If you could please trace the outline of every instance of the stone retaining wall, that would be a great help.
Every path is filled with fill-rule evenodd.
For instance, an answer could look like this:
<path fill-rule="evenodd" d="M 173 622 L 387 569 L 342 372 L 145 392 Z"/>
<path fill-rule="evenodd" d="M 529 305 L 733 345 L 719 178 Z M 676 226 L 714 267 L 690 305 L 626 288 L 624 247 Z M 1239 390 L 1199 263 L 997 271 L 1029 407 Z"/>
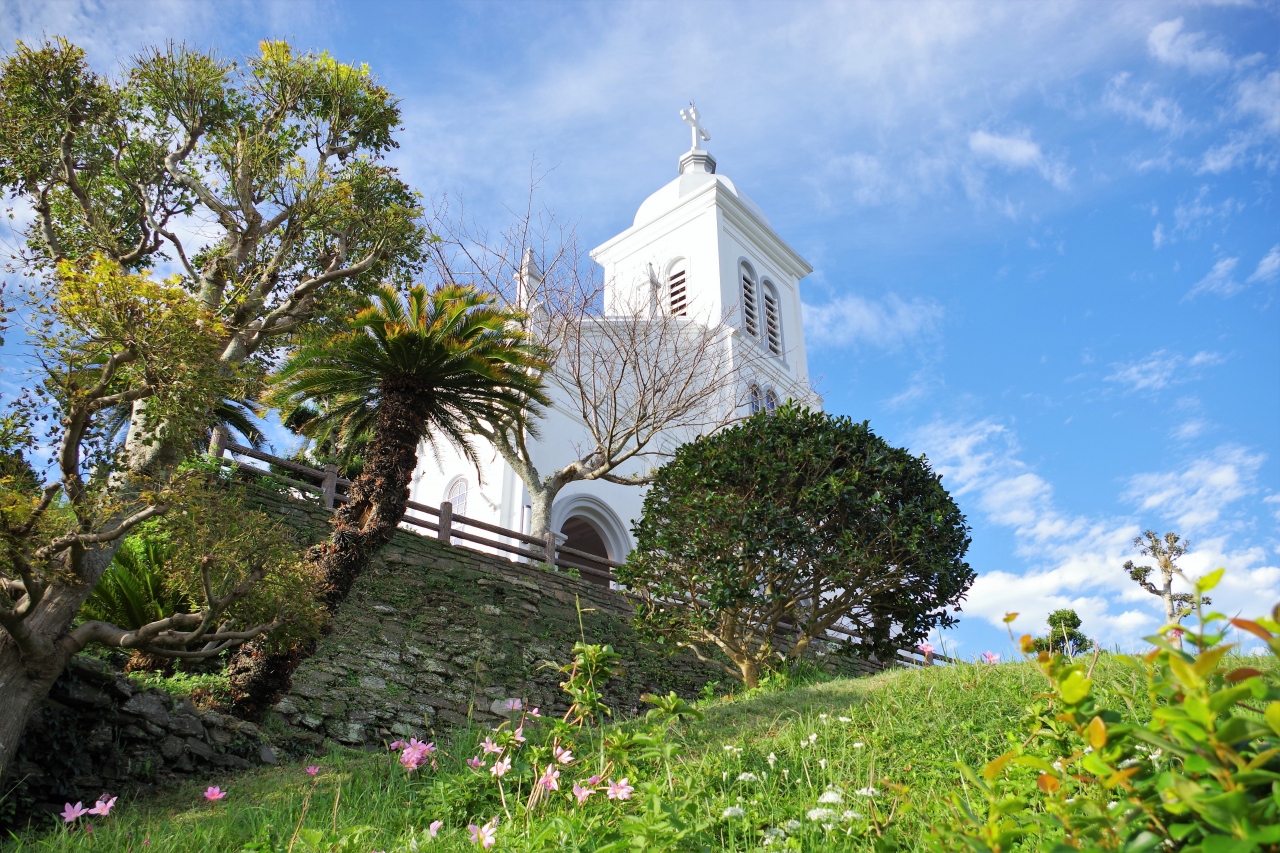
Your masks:
<path fill-rule="evenodd" d="M 406 736 L 424 737 L 470 720 L 487 724 L 499 720 L 498 704 L 513 697 L 552 713 L 562 713 L 566 707 L 559 684 L 563 677 L 547 662 L 567 663 L 576 642 L 609 643 L 623 656 L 623 672 L 605 687 L 606 701 L 617 714 L 630 714 L 643 693 L 675 691 L 690 699 L 709 681 L 728 681 L 726 673 L 685 653 L 673 656 L 639 642 L 631 625 L 633 610 L 623 595 L 570 575 L 447 544 L 403 530 L 397 534 L 354 588 L 316 654 L 297 669 L 291 693 L 281 701 L 264 727 L 275 736 L 300 746 L 317 745 L 326 737 L 350 746 L 370 748 Z M 274 509 L 302 531 L 313 531 L 326 520 L 322 507 L 296 502 L 275 502 Z"/>
<path fill-rule="evenodd" d="M 25 826 L 34 816 L 57 813 L 67 801 L 92 803 L 98 796 L 144 793 L 177 778 L 209 775 L 278 762 L 275 752 L 257 726 L 229 716 L 198 709 L 185 699 L 176 700 L 162 691 L 143 688 L 100 660 L 81 656 L 73 659 L 25 730 L 15 762 L 2 783 L 5 796 L 0 806 L 0 829 Z"/>

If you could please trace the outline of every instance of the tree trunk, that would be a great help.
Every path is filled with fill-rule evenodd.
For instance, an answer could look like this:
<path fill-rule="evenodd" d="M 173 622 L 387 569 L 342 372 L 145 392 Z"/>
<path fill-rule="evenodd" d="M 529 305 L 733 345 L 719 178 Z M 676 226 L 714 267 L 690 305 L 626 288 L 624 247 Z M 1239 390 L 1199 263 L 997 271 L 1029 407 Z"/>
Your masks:
<path fill-rule="evenodd" d="M 754 689 L 759 687 L 760 673 L 760 666 L 755 660 L 745 657 L 734 661 L 739 667 L 744 684 L 747 689 Z"/>
<path fill-rule="evenodd" d="M 552 488 L 545 485 L 536 490 L 530 489 L 531 512 L 530 523 L 530 536 L 544 536 L 551 528 L 551 517 L 554 501 L 559 492 L 559 487 Z"/>
<path fill-rule="evenodd" d="M 370 451 L 362 472 L 351 484 L 349 498 L 335 513 L 331 521 L 334 528 L 329 540 L 312 547 L 307 554 L 323 577 L 323 602 L 330 615 L 335 615 L 357 579 L 366 570 L 376 553 L 392 539 L 407 509 L 410 481 L 417 464 L 417 448 L 425 429 L 420 390 L 413 388 L 398 392 L 384 387 Z M 314 644 L 269 654 L 260 642 L 238 649 L 229 668 L 234 713 L 249 719 L 259 719 L 290 688 L 292 672 L 314 651 Z"/>
<path fill-rule="evenodd" d="M 15 758 L 18 741 L 29 719 L 43 701 L 70 658 L 81 650 L 66 636 L 80 607 L 93 589 L 110 559 L 110 549 L 86 552 L 82 558 L 82 573 L 93 577 L 93 583 L 72 582 L 52 585 L 45 597 L 22 623 L 31 637 L 24 655 L 13 635 L 0 630 L 0 778 Z"/>

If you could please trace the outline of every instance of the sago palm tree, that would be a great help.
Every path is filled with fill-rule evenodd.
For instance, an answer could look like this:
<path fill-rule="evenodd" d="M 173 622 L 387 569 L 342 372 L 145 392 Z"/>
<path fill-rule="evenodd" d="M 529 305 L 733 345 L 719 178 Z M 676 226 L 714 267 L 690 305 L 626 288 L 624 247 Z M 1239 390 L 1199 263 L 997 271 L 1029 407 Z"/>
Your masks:
<path fill-rule="evenodd" d="M 537 407 L 547 403 L 540 379 L 547 366 L 543 352 L 521 331 L 522 314 L 497 307 L 493 298 L 469 287 L 446 285 L 430 293 L 421 285 L 410 288 L 404 299 L 395 288 L 381 287 L 350 323 L 347 332 L 299 348 L 272 378 L 271 403 L 292 410 L 310 402 L 342 436 L 366 438 L 363 469 L 351 484 L 348 501 L 336 511 L 330 540 L 314 547 L 310 555 L 325 578 L 328 609 L 334 612 L 378 549 L 389 541 L 404 515 L 421 442 L 445 439 L 474 462 L 473 425 L 510 420 L 524 422 Z"/>
<path fill-rule="evenodd" d="M 420 442 L 444 439 L 474 461 L 472 425 L 510 420 L 524 424 L 537 407 L 548 404 L 540 380 L 547 367 L 543 352 L 520 330 L 524 315 L 496 307 L 493 298 L 468 287 L 448 285 L 429 293 L 422 285 L 410 288 L 405 298 L 391 286 L 377 290 L 343 333 L 302 345 L 271 378 L 272 389 L 266 402 L 289 414 L 305 407 L 316 414 L 308 428 L 341 448 L 358 441 L 364 465 L 349 487 L 348 500 L 335 512 L 330 539 L 313 547 L 308 555 L 324 578 L 326 609 L 335 612 L 379 549 L 392 538 L 405 512 Z M 298 648 L 272 653 L 261 642 L 246 644 L 228 666 L 235 712 L 250 719 L 258 717 L 288 688 L 293 670 L 312 649 Z"/>

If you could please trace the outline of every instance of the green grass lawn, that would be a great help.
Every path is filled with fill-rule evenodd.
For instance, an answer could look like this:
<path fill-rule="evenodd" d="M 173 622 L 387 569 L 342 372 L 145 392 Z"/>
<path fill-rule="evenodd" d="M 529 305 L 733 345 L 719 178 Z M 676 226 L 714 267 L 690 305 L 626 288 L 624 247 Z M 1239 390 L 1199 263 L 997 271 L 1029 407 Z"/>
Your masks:
<path fill-rule="evenodd" d="M 615 767 L 610 776 L 627 776 L 636 790 L 629 801 L 610 800 L 599 790 L 580 808 L 567 789 L 599 768 L 600 758 L 580 755 L 563 770 L 561 789 L 527 810 L 530 781 L 506 786 L 507 816 L 491 774 L 465 766 L 483 732 L 455 732 L 437 771 L 424 766 L 410 776 L 391 755 L 335 750 L 309 761 L 213 779 L 229 794 L 218 803 L 204 802 L 204 784 L 180 784 L 147 801 L 119 803 L 111 816 L 70 832 L 63 829 L 9 840 L 6 851 L 290 851 L 477 850 L 466 827 L 499 817 L 494 850 L 596 850 L 611 843 L 650 839 L 650 849 L 754 850 L 759 849 L 845 850 L 871 849 L 891 813 L 890 833 L 909 850 L 928 826 L 947 819 L 949 796 L 963 789 L 956 761 L 978 766 L 1022 739 L 1022 712 L 1046 683 L 1030 664 L 985 666 L 965 664 L 776 688 L 702 704 L 706 720 L 675 724 L 668 739 L 680 748 L 679 755 L 637 760 L 630 768 Z M 1127 669 L 1103 656 L 1096 675 L 1103 691 L 1132 688 Z M 428 839 L 427 826 L 442 820 L 438 838 Z M 635 729 L 639 722 L 623 722 L 609 731 Z M 312 762 L 322 769 L 313 779 L 304 768 Z"/>

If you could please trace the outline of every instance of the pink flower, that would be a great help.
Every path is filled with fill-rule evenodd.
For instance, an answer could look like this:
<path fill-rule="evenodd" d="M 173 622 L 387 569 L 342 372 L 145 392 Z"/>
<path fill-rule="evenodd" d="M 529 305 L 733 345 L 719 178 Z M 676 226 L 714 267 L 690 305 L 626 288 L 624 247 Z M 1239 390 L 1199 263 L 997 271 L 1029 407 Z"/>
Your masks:
<path fill-rule="evenodd" d="M 479 755 L 471 758 L 467 759 L 466 763 L 474 769 L 478 769 L 483 766 L 483 760 Z"/>
<path fill-rule="evenodd" d="M 523 706 L 522 700 L 517 698 L 512 698 L 498 702 L 498 709 L 509 713 L 522 710 Z"/>
<path fill-rule="evenodd" d="M 307 774 L 314 777 L 319 773 L 320 767 L 313 765 L 307 767 L 306 770 Z"/>
<path fill-rule="evenodd" d="M 594 786 L 598 784 L 601 780 L 601 776 L 597 775 L 593 775 L 587 779 L 587 784 L 590 786 Z"/>
<path fill-rule="evenodd" d="M 1168 630 L 1167 636 L 1175 640 L 1181 638 L 1185 633 L 1184 629 L 1179 628 L 1175 627 Z"/>
<path fill-rule="evenodd" d="M 443 826 L 443 821 L 437 820 L 431 823 L 428 830 L 431 838 L 437 837 L 438 832 Z"/>
<path fill-rule="evenodd" d="M 541 718 L 540 710 L 537 706 L 527 712 L 530 717 L 537 718 Z"/>
<path fill-rule="evenodd" d="M 118 797 L 111 797 L 108 799 L 104 797 L 98 800 L 93 808 L 88 810 L 89 813 L 107 816 L 114 805 Z"/>
<path fill-rule="evenodd" d="M 936 648 L 930 643 L 928 641 L 917 644 L 916 648 L 923 654 L 927 656 L 933 654 Z"/>
<path fill-rule="evenodd" d="M 211 786 L 203 793 L 207 801 L 214 802 L 220 800 L 226 796 L 228 792 L 222 790 L 217 786 Z"/>
<path fill-rule="evenodd" d="M 404 748 L 399 761 L 408 771 L 412 772 L 429 760 L 431 755 L 438 750 L 433 743 L 422 743 L 415 738 L 411 738 L 409 743 Z"/>
<path fill-rule="evenodd" d="M 491 754 L 501 754 L 504 748 L 493 741 L 490 737 L 486 737 L 484 741 L 481 744 L 483 753 L 486 755 Z"/>
<path fill-rule="evenodd" d="M 477 826 L 473 824 L 468 826 L 471 836 L 472 843 L 478 843 L 485 849 L 492 847 L 496 842 L 496 834 L 497 818 L 494 819 L 482 826 Z"/>
<path fill-rule="evenodd" d="M 523 726 L 519 726 L 512 734 L 512 737 L 515 742 L 520 743 L 524 743 L 526 740 L 522 733 L 523 731 Z"/>
<path fill-rule="evenodd" d="M 544 773 L 537 783 L 549 791 L 559 790 L 559 783 L 560 771 L 555 768 L 555 765 L 549 763 Z"/>
<path fill-rule="evenodd" d="M 511 762 L 510 758 L 503 758 L 495 762 L 495 763 L 490 769 L 491 774 L 499 778 L 511 769 Z"/>
<path fill-rule="evenodd" d="M 77 802 L 74 806 L 67 802 L 61 815 L 66 823 L 71 823 L 89 811 L 83 807 L 82 802 Z"/>
<path fill-rule="evenodd" d="M 557 762 L 561 764 L 569 764 L 574 760 L 571 751 L 560 746 L 558 745 L 553 747 L 553 755 Z"/>
<path fill-rule="evenodd" d="M 405 748 L 410 745 L 406 741 L 398 740 L 390 744 L 389 748 L 392 750 L 397 750 Z"/>
<path fill-rule="evenodd" d="M 631 798 L 634 787 L 629 785 L 627 777 L 623 777 L 620 781 L 616 782 L 611 780 L 608 784 L 607 795 L 609 799 L 626 800 Z"/>
<path fill-rule="evenodd" d="M 1000 660 L 1000 654 L 988 651 L 983 653 L 981 657 L 984 662 L 988 664 L 994 664 Z"/>
<path fill-rule="evenodd" d="M 594 792 L 592 788 L 588 787 L 584 787 L 576 783 L 575 783 L 572 790 L 572 794 L 577 800 L 578 805 L 584 804 L 590 795 Z"/>

